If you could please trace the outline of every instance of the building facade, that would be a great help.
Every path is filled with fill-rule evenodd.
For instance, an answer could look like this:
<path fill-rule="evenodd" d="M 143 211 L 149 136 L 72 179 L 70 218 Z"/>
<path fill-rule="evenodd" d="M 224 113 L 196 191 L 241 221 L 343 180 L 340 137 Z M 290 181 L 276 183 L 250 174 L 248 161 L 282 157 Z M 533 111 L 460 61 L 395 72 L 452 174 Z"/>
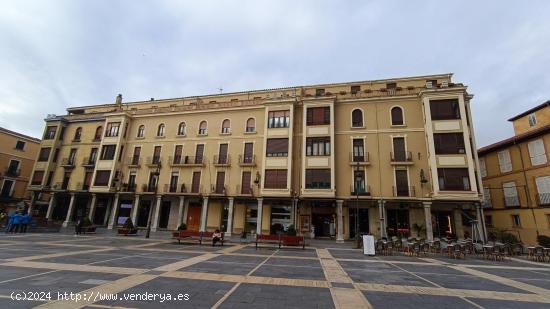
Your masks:
<path fill-rule="evenodd" d="M 486 223 L 489 228 L 497 228 L 506 230 L 514 234 L 523 242 L 529 244 L 537 244 L 536 235 L 550 235 L 550 167 L 547 154 L 550 149 L 550 101 L 546 102 L 510 119 L 514 127 L 514 136 L 479 149 L 480 170 L 483 181 Z"/>
<path fill-rule="evenodd" d="M 35 138 L 5 129 L 0 127 L 0 166 L 2 169 L 0 172 L 0 209 L 11 213 L 21 206 L 20 202 L 25 201 L 30 202 L 31 197 L 28 193 L 27 189 L 34 165 L 36 157 L 40 148 L 40 140 Z"/>
<path fill-rule="evenodd" d="M 274 233 L 294 223 L 298 233 L 310 237 L 324 237 L 342 241 L 359 233 L 369 233 L 379 236 L 423 234 L 428 237 L 452 234 L 461 237 L 470 232 L 470 223 L 481 216 L 477 156 L 469 106 L 471 98 L 464 85 L 451 82 L 451 74 L 296 87 L 127 103 L 119 96 L 114 104 L 68 108 L 67 115 L 47 118 L 40 158 L 36 164 L 30 188 L 35 191 L 53 193 L 50 204 L 41 211 L 49 219 L 62 220 L 66 226 L 81 216 L 89 216 L 94 223 L 113 228 L 130 218 L 141 227 L 146 227 L 151 213 L 151 229 L 175 229 L 184 222 L 190 230 L 210 231 L 220 229 L 231 234 L 252 233 Z"/>

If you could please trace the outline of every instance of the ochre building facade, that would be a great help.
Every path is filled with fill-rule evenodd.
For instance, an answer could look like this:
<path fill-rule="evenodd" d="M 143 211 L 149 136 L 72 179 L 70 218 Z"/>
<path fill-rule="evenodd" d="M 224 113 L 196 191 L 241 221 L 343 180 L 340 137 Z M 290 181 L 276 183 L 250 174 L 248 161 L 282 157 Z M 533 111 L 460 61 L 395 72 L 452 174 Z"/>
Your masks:
<path fill-rule="evenodd" d="M 550 100 L 508 120 L 513 123 L 515 135 L 509 138 L 479 149 L 480 171 L 482 176 L 484 192 L 484 206 L 486 218 L 486 224 L 489 229 L 500 229 L 508 231 L 518 237 L 522 242 L 533 245 L 537 243 L 537 235 L 550 235 L 550 166 L 547 153 L 550 149 Z"/>
<path fill-rule="evenodd" d="M 89 216 L 95 224 L 115 228 L 129 218 L 140 227 L 146 227 L 151 213 L 151 230 L 174 229 L 184 222 L 189 230 L 210 231 L 219 229 L 230 234 L 273 234 L 294 224 L 298 233 L 307 237 L 332 238 L 339 242 L 367 232 L 379 237 L 411 235 L 429 238 L 451 234 L 461 238 L 472 231 L 470 224 L 483 217 L 479 187 L 477 155 L 470 111 L 471 97 L 463 84 L 453 82 L 450 74 L 294 87 L 127 103 L 119 96 L 113 104 L 67 108 L 67 115 L 46 118 L 41 154 L 35 166 L 31 190 L 52 193 L 48 206 L 40 210 L 47 219 L 63 221 L 66 226 L 82 216 Z M 476 234 L 484 235 L 483 225 L 477 225 Z"/>

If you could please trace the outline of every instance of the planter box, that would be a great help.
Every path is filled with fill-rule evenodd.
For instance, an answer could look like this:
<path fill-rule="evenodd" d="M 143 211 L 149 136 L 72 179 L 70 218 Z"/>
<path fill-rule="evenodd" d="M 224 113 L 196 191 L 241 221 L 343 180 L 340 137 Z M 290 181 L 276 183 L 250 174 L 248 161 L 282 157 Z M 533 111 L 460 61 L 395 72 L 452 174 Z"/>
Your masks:
<path fill-rule="evenodd" d="M 128 236 L 137 235 L 137 229 L 129 229 L 119 228 L 118 231 L 118 235 Z"/>

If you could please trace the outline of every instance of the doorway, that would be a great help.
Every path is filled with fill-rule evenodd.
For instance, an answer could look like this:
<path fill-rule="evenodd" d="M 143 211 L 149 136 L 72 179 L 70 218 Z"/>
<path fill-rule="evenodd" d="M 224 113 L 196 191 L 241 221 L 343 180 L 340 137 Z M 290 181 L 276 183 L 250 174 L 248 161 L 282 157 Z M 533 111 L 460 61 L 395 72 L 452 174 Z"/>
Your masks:
<path fill-rule="evenodd" d="M 407 237 L 410 235 L 409 212 L 407 209 L 387 209 L 387 219 L 388 223 L 387 228 L 387 233 L 388 237 L 396 236 L 399 237 Z"/>
<path fill-rule="evenodd" d="M 170 214 L 171 206 L 171 201 L 164 201 L 161 203 L 161 207 L 159 217 L 159 228 L 165 229 L 167 228 Z"/>
<path fill-rule="evenodd" d="M 198 203 L 190 203 L 189 205 L 187 219 L 187 229 L 191 231 L 199 231 L 200 227 L 201 205 Z"/>
<path fill-rule="evenodd" d="M 103 198 L 98 198 L 98 199 L 96 203 L 96 209 L 94 214 L 93 223 L 95 225 L 104 225 L 105 217 L 107 209 L 107 200 Z"/>
<path fill-rule="evenodd" d="M 149 213 L 151 206 L 151 201 L 146 200 L 142 200 L 138 212 L 137 226 L 142 227 L 147 227 L 148 221 Z"/>
<path fill-rule="evenodd" d="M 367 234 L 370 232 L 369 227 L 368 208 L 358 208 L 358 220 L 357 222 L 359 235 Z M 355 226 L 356 208 L 349 208 L 349 227 L 350 227 L 349 231 L 350 239 L 355 239 Z"/>
<path fill-rule="evenodd" d="M 444 237 L 449 237 L 453 235 L 454 231 L 452 223 L 453 223 L 453 216 L 451 211 L 432 211 L 432 223 L 434 231 L 434 236 L 439 238 Z"/>
<path fill-rule="evenodd" d="M 334 233 L 332 233 L 334 223 L 333 214 L 323 214 L 317 213 L 319 214 L 312 214 L 312 224 L 314 228 L 315 236 L 316 237 L 329 237 L 333 236 Z"/>

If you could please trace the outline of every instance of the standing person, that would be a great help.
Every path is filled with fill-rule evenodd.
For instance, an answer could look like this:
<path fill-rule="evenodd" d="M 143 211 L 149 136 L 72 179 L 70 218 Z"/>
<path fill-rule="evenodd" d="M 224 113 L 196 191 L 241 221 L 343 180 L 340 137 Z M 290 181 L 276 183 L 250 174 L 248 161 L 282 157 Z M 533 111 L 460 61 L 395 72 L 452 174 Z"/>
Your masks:
<path fill-rule="evenodd" d="M 27 213 L 26 213 L 22 215 L 21 220 L 21 233 L 26 233 L 27 231 L 28 226 L 30 222 L 30 215 Z"/>
<path fill-rule="evenodd" d="M 219 229 L 216 229 L 214 233 L 212 235 L 212 246 L 215 246 L 216 243 L 221 241 L 221 238 L 222 236 Z"/>
<path fill-rule="evenodd" d="M 10 214 L 9 214 L 7 218 L 7 222 L 6 226 L 5 233 L 10 233 L 12 232 L 13 222 L 14 213 Z"/>
<path fill-rule="evenodd" d="M 82 218 L 79 218 L 77 221 L 76 225 L 75 223 L 75 236 L 80 235 L 82 230 L 83 221 Z"/>
<path fill-rule="evenodd" d="M 16 233 L 20 232 L 20 228 L 22 216 L 19 212 L 15 212 L 13 216 L 13 222 L 12 227 L 10 231 L 14 233 Z"/>

